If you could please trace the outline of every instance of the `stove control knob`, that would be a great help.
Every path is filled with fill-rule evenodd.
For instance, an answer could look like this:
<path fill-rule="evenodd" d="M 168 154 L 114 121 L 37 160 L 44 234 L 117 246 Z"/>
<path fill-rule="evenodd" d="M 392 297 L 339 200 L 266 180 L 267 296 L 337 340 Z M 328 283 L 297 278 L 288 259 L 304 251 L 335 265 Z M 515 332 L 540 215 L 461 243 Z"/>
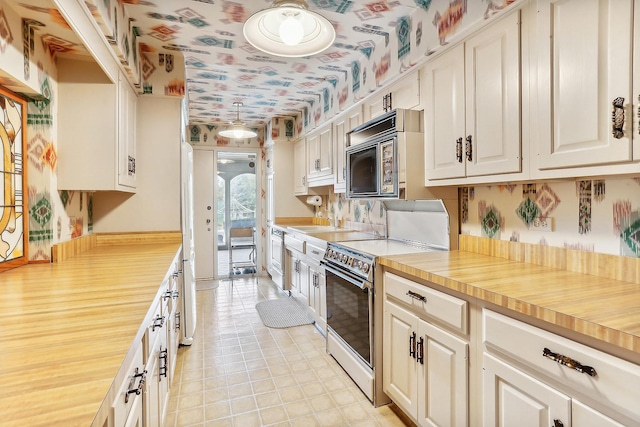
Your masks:
<path fill-rule="evenodd" d="M 361 268 L 363 272 L 368 273 L 369 269 L 370 269 L 370 265 L 367 263 L 363 263 L 363 266 Z"/>
<path fill-rule="evenodd" d="M 363 269 L 363 265 L 364 265 L 363 261 L 359 261 L 358 260 L 357 267 L 362 270 Z"/>

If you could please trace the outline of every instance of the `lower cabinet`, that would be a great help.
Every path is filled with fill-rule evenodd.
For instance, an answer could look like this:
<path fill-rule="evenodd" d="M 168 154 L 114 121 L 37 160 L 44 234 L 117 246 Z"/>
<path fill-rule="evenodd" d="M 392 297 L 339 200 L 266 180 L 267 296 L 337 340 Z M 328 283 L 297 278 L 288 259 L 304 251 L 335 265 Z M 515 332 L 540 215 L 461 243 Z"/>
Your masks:
<path fill-rule="evenodd" d="M 294 250 L 287 251 L 287 256 L 289 259 L 289 282 L 291 295 L 301 301 L 304 306 L 308 306 L 309 296 L 309 286 L 308 265 L 303 254 Z"/>
<path fill-rule="evenodd" d="M 310 256 L 308 260 L 308 284 L 309 288 L 308 311 L 315 322 L 317 328 L 326 336 L 327 313 L 326 306 L 326 279 L 324 269 L 320 264 L 318 260 L 314 259 Z M 319 250 L 307 243 L 307 250 L 309 254 Z M 324 254 L 324 249 L 318 253 Z"/>
<path fill-rule="evenodd" d="M 483 377 L 482 386 L 484 425 L 552 426 L 601 427 L 640 425 L 640 392 L 637 386 L 640 382 L 640 366 L 634 364 L 495 312 L 485 309 L 483 315 L 485 349 L 482 358 Z"/>
<path fill-rule="evenodd" d="M 114 399 L 111 403 L 111 411 L 110 415 L 109 426 L 139 426 L 143 425 L 142 413 L 143 399 L 143 391 L 147 376 L 147 372 L 143 363 L 143 354 L 142 343 L 139 342 L 130 361 L 126 370 L 126 375 L 119 387 L 116 395 Z"/>
<path fill-rule="evenodd" d="M 383 323 L 383 390 L 400 408 L 420 426 L 468 426 L 468 367 L 469 345 L 466 341 L 440 327 L 434 325 L 428 315 L 421 316 L 416 312 L 422 308 L 406 304 L 394 297 L 394 287 L 401 287 L 411 282 L 388 273 L 385 277 L 385 293 Z M 410 291 L 406 295 L 414 295 L 418 300 L 427 298 L 418 292 Z"/>

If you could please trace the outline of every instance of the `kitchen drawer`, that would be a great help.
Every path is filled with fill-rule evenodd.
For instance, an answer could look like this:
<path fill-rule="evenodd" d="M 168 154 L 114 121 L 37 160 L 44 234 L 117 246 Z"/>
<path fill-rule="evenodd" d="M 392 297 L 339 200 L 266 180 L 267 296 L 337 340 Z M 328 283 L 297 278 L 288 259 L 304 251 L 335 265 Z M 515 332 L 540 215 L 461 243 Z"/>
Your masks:
<path fill-rule="evenodd" d="M 151 356 L 153 349 L 152 347 L 160 333 L 165 331 L 167 320 L 167 308 L 163 298 L 161 298 L 155 302 L 153 306 L 153 314 L 149 322 L 148 322 L 145 334 L 145 344 L 144 361 L 146 364 Z"/>
<path fill-rule="evenodd" d="M 326 250 L 326 246 L 323 248 L 312 244 L 308 242 L 306 244 L 306 252 L 307 256 L 314 260 L 318 262 L 322 261 L 324 254 Z"/>
<path fill-rule="evenodd" d="M 297 238 L 292 235 L 288 233 L 285 233 L 284 241 L 286 249 L 290 250 L 292 249 L 304 254 L 305 252 L 305 241 Z"/>
<path fill-rule="evenodd" d="M 456 330 L 466 334 L 468 329 L 468 305 L 466 301 L 435 290 L 391 273 L 385 271 L 384 278 L 384 287 L 386 296 L 391 297 L 409 306 L 421 317 L 435 319 Z"/>
<path fill-rule="evenodd" d="M 640 366 L 634 364 L 600 351 L 503 315 L 484 309 L 483 316 L 484 341 L 488 351 L 496 350 L 509 356 L 532 370 L 540 372 L 574 391 L 590 398 L 640 422 L 640 388 Z M 594 376 L 579 371 L 567 366 L 575 362 L 595 370 Z M 545 348 L 561 357 L 565 357 L 561 363 L 543 355 Z"/>
<path fill-rule="evenodd" d="M 124 426 L 131 409 L 138 400 L 142 400 L 142 392 L 143 386 L 146 380 L 146 376 L 147 372 L 144 370 L 142 345 L 138 344 L 133 357 L 126 370 L 126 376 L 119 388 L 117 395 L 111 405 L 111 419 L 113 422 L 109 425 L 118 426 Z"/>

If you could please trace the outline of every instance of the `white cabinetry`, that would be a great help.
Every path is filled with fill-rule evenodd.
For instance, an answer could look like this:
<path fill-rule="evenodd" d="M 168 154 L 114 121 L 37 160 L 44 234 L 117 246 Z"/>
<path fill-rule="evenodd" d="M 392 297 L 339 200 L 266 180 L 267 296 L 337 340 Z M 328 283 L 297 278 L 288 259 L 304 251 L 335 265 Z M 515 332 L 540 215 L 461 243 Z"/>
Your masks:
<path fill-rule="evenodd" d="M 308 179 L 308 186 L 312 186 L 333 185 L 333 148 L 332 127 L 330 122 L 315 130 L 308 134 L 306 138 L 308 167 L 307 165 Z"/>
<path fill-rule="evenodd" d="M 633 106 L 632 91 L 632 51 L 634 32 L 633 17 L 635 1 L 629 0 L 594 0 L 586 2 L 579 0 L 544 0 L 538 2 L 538 12 L 536 34 L 538 54 L 538 75 L 537 94 L 539 119 L 537 165 L 538 169 L 552 169 L 628 162 L 633 160 L 632 139 Z M 624 124 L 620 122 L 621 131 L 616 131 L 612 113 L 625 116 Z M 575 170 L 568 169 L 561 176 L 575 177 Z M 620 98 L 620 109 L 613 106 L 616 98 Z"/>
<path fill-rule="evenodd" d="M 346 193 L 346 153 L 347 133 L 363 123 L 363 107 L 359 105 L 349 110 L 333 122 L 333 135 L 334 143 L 333 150 L 335 154 L 334 167 L 334 193 Z"/>
<path fill-rule="evenodd" d="M 143 425 L 142 421 L 143 391 L 144 385 L 147 378 L 147 371 L 144 369 L 142 345 L 139 341 L 126 370 L 126 376 L 118 388 L 117 394 L 111 405 L 111 412 L 109 418 L 109 426 L 139 426 Z"/>
<path fill-rule="evenodd" d="M 58 189 L 87 191 L 110 190 L 129 192 L 135 192 L 136 108 L 136 95 L 130 87 L 124 76 L 120 72 L 118 81 L 111 81 L 95 62 L 59 58 L 58 63 L 59 82 L 58 87 L 58 165 Z"/>
<path fill-rule="evenodd" d="M 305 195 L 308 193 L 307 170 L 307 149 L 304 138 L 295 142 L 293 146 L 294 151 L 293 166 L 293 190 L 295 195 Z"/>
<path fill-rule="evenodd" d="M 606 426 L 634 425 L 640 423 L 640 407 L 636 404 L 640 399 L 640 392 L 634 384 L 640 384 L 640 366 L 631 363 L 500 314 L 484 309 L 483 316 L 485 350 L 483 357 L 483 416 L 485 425 L 563 425 L 564 427 L 589 425 Z"/>
<path fill-rule="evenodd" d="M 296 172 L 304 171 L 305 163 L 299 165 L 299 161 L 295 156 L 304 156 L 304 144 L 287 142 L 277 142 L 266 149 L 266 177 L 267 181 L 266 194 L 266 218 L 268 226 L 275 224 L 278 218 L 305 217 L 312 215 L 312 208 L 294 195 L 301 191 L 306 195 L 306 190 L 296 189 L 296 183 L 302 184 L 304 173 L 299 178 L 292 178 Z M 294 149 L 303 151 L 294 153 Z"/>
<path fill-rule="evenodd" d="M 326 249 L 326 244 L 324 248 L 311 244 L 307 242 L 306 247 L 308 271 L 308 284 L 309 288 L 308 301 L 308 311 L 315 322 L 317 328 L 326 336 L 326 330 L 327 317 L 326 308 L 326 278 L 324 268 L 319 264 Z"/>
<path fill-rule="evenodd" d="M 368 121 L 394 109 L 413 109 L 418 110 L 422 109 L 420 87 L 420 79 L 418 71 L 414 71 L 399 80 L 383 90 L 380 94 L 376 94 L 364 103 L 364 121 Z"/>
<path fill-rule="evenodd" d="M 467 303 L 463 301 L 387 272 L 384 276 L 383 355 L 383 391 L 420 426 L 468 426 L 468 367 L 469 343 L 438 325 L 443 323 L 461 331 L 467 331 Z"/>
<path fill-rule="evenodd" d="M 435 180 L 481 176 L 520 172 L 522 159 L 520 130 L 521 119 L 520 90 L 521 86 L 520 67 L 520 11 L 516 11 L 470 38 L 463 43 L 426 64 L 421 71 L 425 113 L 425 143 L 426 185 L 442 185 Z"/>

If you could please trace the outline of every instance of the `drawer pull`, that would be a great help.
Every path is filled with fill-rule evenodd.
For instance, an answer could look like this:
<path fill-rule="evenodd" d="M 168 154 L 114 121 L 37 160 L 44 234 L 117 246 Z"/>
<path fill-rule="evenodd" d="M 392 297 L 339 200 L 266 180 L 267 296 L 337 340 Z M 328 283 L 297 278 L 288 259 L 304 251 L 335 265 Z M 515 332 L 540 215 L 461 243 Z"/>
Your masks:
<path fill-rule="evenodd" d="M 552 427 L 564 427 L 564 426 L 563 422 L 558 419 L 554 419 L 554 423 Z"/>
<path fill-rule="evenodd" d="M 426 297 L 415 292 L 408 290 L 410 291 L 407 291 L 406 295 L 414 299 L 418 300 L 422 302 L 427 302 Z"/>
<path fill-rule="evenodd" d="M 164 349 L 166 350 L 161 350 L 159 353 L 159 373 L 158 377 L 160 382 L 163 375 L 167 379 L 168 363 L 168 349 Z M 164 364 L 161 363 L 164 362 Z"/>
<path fill-rule="evenodd" d="M 584 373 L 592 377 L 597 376 L 597 372 L 593 367 L 584 365 L 573 359 L 563 355 L 553 352 L 547 348 L 544 348 L 543 352 L 543 356 L 555 361 L 560 364 L 566 366 L 579 372 Z"/>
<path fill-rule="evenodd" d="M 152 326 L 152 331 L 155 331 L 156 328 L 162 328 L 164 324 L 165 320 L 165 316 L 157 316 L 154 320 Z"/>
<path fill-rule="evenodd" d="M 176 312 L 175 317 L 175 331 L 177 331 L 181 329 L 181 312 Z"/>
<path fill-rule="evenodd" d="M 416 354 L 416 359 L 420 364 L 424 364 L 424 338 L 421 336 L 419 341 L 417 341 L 417 347 L 416 351 L 417 355 Z"/>
<path fill-rule="evenodd" d="M 612 105 L 612 133 L 613 137 L 617 139 L 621 139 L 624 135 L 624 124 L 625 120 L 624 105 L 624 97 L 618 97 L 613 100 Z"/>
<path fill-rule="evenodd" d="M 125 403 L 128 403 L 129 399 L 129 395 L 132 394 L 140 395 L 143 389 L 146 379 L 147 371 L 145 370 L 139 373 L 138 368 L 136 368 L 133 375 L 131 377 L 128 388 L 127 392 L 125 394 Z M 136 378 L 140 378 L 138 386 L 134 388 Z"/>
<path fill-rule="evenodd" d="M 414 358 L 415 360 L 416 356 L 416 334 L 414 331 L 411 336 L 410 334 L 409 340 L 409 344 L 410 356 Z"/>
<path fill-rule="evenodd" d="M 462 137 L 461 137 L 456 140 L 456 158 L 459 164 L 463 162 L 463 154 L 462 141 L 463 141 Z"/>

